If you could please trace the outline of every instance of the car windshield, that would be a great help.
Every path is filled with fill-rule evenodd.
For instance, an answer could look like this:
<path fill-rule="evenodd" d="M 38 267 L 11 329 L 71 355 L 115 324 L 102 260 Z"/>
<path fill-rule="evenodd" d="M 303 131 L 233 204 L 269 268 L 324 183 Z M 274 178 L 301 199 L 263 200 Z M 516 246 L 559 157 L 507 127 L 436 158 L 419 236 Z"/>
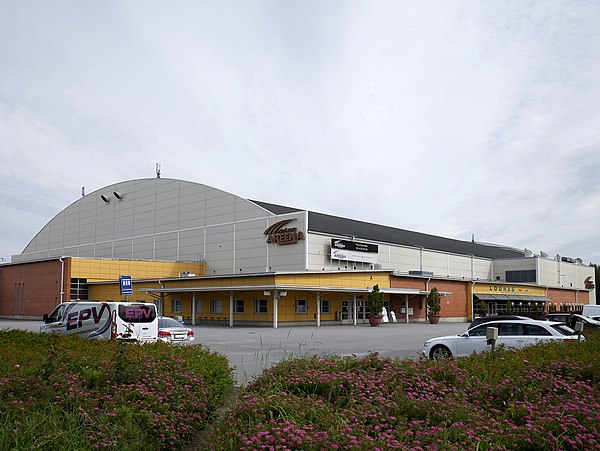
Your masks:
<path fill-rule="evenodd" d="M 563 335 L 567 335 L 568 336 L 577 334 L 573 329 L 563 324 L 556 324 L 551 326 L 552 328 L 556 330 Z"/>
<path fill-rule="evenodd" d="M 180 323 L 174 319 L 170 318 L 160 318 L 159 321 L 159 327 L 161 328 L 178 327 L 182 327 L 181 323 Z"/>

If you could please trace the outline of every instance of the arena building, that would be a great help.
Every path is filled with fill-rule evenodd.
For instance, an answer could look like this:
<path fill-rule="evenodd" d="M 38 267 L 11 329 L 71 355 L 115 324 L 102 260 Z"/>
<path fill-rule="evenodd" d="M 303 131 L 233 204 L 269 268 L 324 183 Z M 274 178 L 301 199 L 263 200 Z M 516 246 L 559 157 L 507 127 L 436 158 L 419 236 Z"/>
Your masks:
<path fill-rule="evenodd" d="M 467 321 L 478 315 L 511 312 L 536 317 L 549 310 L 577 310 L 595 301 L 594 269 L 575 259 L 501 246 L 451 239 L 243 198 L 203 184 L 160 177 L 119 182 L 81 197 L 53 218 L 10 263 L 0 265 L 0 317 L 37 319 L 63 301 L 77 300 L 154 302 L 165 316 L 181 317 L 191 324 L 256 325 L 293 325 L 360 324 L 368 321 L 366 297 L 376 284 L 384 292 L 386 312 L 393 312 L 398 322 L 427 321 L 425 299 L 434 286 L 442 295 L 441 321 Z"/>

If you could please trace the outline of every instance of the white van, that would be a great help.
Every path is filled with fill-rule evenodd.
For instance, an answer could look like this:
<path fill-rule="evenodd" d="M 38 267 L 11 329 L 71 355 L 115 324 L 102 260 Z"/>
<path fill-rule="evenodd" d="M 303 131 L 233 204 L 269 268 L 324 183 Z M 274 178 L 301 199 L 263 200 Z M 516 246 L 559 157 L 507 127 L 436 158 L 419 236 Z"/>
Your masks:
<path fill-rule="evenodd" d="M 76 302 L 67 302 L 59 304 L 50 315 L 44 314 L 43 318 L 44 322 L 40 328 L 40 332 L 47 333 L 55 333 L 81 336 L 96 339 L 124 339 L 142 342 L 155 342 L 158 338 L 158 321 L 155 304 L 116 302 L 96 302 L 78 301 Z"/>
<path fill-rule="evenodd" d="M 600 305 L 584 305 L 583 308 L 582 314 L 583 316 L 592 317 L 596 317 L 600 316 Z"/>

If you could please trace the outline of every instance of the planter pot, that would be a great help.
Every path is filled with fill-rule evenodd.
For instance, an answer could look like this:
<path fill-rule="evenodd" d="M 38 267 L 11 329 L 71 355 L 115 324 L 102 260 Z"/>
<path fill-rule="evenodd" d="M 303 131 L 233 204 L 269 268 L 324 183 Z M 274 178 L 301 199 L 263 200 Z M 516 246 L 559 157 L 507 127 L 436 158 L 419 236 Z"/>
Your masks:
<path fill-rule="evenodd" d="M 369 317 L 369 322 L 371 326 L 375 327 L 380 325 L 382 320 L 382 315 L 374 315 Z"/>
<path fill-rule="evenodd" d="M 440 314 L 429 314 L 428 317 L 430 324 L 436 324 L 438 323 L 440 318 Z"/>

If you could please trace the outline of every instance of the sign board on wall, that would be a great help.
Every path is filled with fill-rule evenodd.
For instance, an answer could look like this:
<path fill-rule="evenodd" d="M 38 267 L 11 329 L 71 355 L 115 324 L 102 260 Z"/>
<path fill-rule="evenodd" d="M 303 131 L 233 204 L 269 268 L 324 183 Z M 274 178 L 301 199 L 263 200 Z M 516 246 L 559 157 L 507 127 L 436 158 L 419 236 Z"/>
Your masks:
<path fill-rule="evenodd" d="M 120 276 L 120 282 L 121 294 L 122 296 L 126 295 L 130 295 L 133 294 L 132 284 L 132 280 L 131 276 Z"/>
<path fill-rule="evenodd" d="M 331 259 L 344 260 L 357 262 L 374 263 L 377 261 L 378 245 L 353 241 L 337 239 L 331 239 Z"/>
<path fill-rule="evenodd" d="M 502 284 L 483 284 L 477 283 L 473 288 L 473 294 L 495 294 L 518 295 L 543 296 L 545 295 L 545 288 L 541 287 L 525 286 Z"/>

